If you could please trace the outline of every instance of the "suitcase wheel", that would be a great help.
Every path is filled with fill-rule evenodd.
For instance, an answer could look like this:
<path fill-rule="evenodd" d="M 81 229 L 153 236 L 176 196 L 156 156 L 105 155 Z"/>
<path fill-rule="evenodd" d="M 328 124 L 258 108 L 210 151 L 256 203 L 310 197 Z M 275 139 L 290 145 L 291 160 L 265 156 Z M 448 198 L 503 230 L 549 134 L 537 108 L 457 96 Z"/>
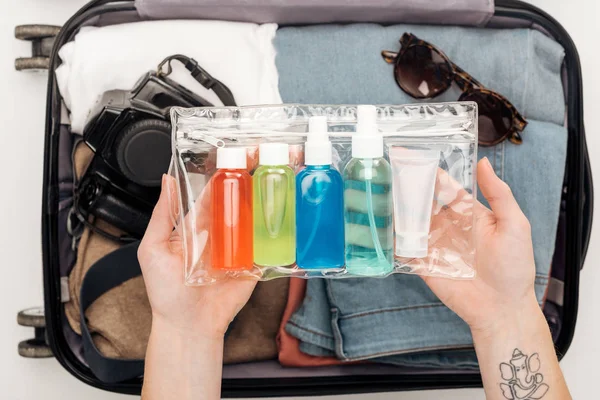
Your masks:
<path fill-rule="evenodd" d="M 47 38 L 51 37 L 55 37 L 59 32 L 61 28 L 60 26 L 46 25 L 35 25 L 20 25 L 15 27 L 15 38 L 22 40 L 31 40 Z"/>
<path fill-rule="evenodd" d="M 44 38 L 40 40 L 39 46 L 34 46 L 33 49 L 33 56 L 36 57 L 50 57 L 52 50 L 54 45 L 55 37 L 51 37 L 47 38 Z"/>
<path fill-rule="evenodd" d="M 44 309 L 40 307 L 34 307 L 32 308 L 26 309 L 19 312 L 17 316 L 17 323 L 21 326 L 37 328 L 45 328 L 45 322 Z"/>
<path fill-rule="evenodd" d="M 31 339 L 26 340 L 22 341 L 18 344 L 18 351 L 19 355 L 25 358 L 49 358 L 54 356 L 50 348 L 46 343 L 45 340 Z"/>
<path fill-rule="evenodd" d="M 20 311 L 17 316 L 17 323 L 21 326 L 34 328 L 35 336 L 34 338 L 22 341 L 18 345 L 18 352 L 22 357 L 29 358 L 46 358 L 54 356 L 48 344 L 45 326 L 46 326 L 45 322 L 44 309 L 41 307 L 34 307 Z"/>
<path fill-rule="evenodd" d="M 49 57 L 34 57 L 30 58 L 19 58 L 15 59 L 15 69 L 18 71 L 36 71 L 45 70 L 49 69 L 50 61 Z"/>
<path fill-rule="evenodd" d="M 49 69 L 50 60 L 49 59 L 54 43 L 56 37 L 60 31 L 61 26 L 45 25 L 21 25 L 15 27 L 15 38 L 23 40 L 30 41 L 32 48 L 32 56 L 25 58 L 19 58 L 15 60 L 15 69 L 18 71 L 33 70 L 45 70 Z"/>

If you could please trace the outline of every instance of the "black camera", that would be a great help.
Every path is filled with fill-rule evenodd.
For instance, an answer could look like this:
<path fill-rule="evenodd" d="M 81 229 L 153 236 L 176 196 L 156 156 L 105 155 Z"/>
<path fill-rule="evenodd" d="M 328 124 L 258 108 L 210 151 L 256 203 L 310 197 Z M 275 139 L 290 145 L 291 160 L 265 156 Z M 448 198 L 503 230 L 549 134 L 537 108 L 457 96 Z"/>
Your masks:
<path fill-rule="evenodd" d="M 192 59 L 179 55 L 169 57 L 159 65 L 158 72 L 149 72 L 142 77 L 131 91 L 115 90 L 106 92 L 91 112 L 86 122 L 83 135 L 84 140 L 95 154 L 77 188 L 75 198 L 75 208 L 80 219 L 86 222 L 91 215 L 101 218 L 134 237 L 143 236 L 159 194 L 162 175 L 167 172 L 171 157 L 171 125 L 169 121 L 170 109 L 174 106 L 193 107 L 213 105 L 167 77 L 171 70 L 170 61 L 174 59 L 181 61 L 197 80 L 204 86 L 215 91 L 225 105 L 235 105 L 231 92 L 220 82 L 213 78 Z M 165 63 L 169 70 L 164 74 L 161 69 Z"/>

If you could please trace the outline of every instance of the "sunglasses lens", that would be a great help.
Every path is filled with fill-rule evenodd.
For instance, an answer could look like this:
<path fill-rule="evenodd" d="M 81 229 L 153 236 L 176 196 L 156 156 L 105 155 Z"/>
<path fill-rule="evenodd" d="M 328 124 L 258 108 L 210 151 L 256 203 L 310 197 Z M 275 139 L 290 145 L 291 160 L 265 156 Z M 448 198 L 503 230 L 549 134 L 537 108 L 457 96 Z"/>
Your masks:
<path fill-rule="evenodd" d="M 476 90 L 462 95 L 459 100 L 464 101 L 471 101 L 476 102 L 478 106 L 479 122 L 478 128 L 479 144 L 495 144 L 505 139 L 512 127 L 513 115 L 512 111 L 501 99 L 486 92 L 481 92 Z"/>
<path fill-rule="evenodd" d="M 412 96 L 418 98 L 429 98 L 434 97 L 447 89 L 450 85 L 450 80 L 452 73 L 449 63 L 436 51 L 426 46 L 420 45 L 416 45 L 408 48 L 398 58 L 395 70 L 395 77 L 400 87 Z"/>

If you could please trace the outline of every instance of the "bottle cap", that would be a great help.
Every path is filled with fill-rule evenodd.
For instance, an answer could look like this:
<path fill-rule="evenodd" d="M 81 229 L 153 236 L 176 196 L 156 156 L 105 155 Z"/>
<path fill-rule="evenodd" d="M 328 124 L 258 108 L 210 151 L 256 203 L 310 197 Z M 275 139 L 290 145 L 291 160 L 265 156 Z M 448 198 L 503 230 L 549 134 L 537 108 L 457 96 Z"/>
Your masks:
<path fill-rule="evenodd" d="M 246 169 L 247 167 L 246 148 L 241 147 L 223 147 L 217 149 L 217 169 Z"/>
<path fill-rule="evenodd" d="M 423 233 L 417 232 L 396 232 L 395 239 L 395 254 L 398 256 L 404 257 L 423 258 L 427 256 L 428 252 L 428 233 L 424 232 Z"/>
<path fill-rule="evenodd" d="M 261 143 L 259 146 L 259 165 L 271 165 L 275 166 L 282 165 L 288 165 L 290 157 L 289 156 L 289 145 L 284 143 Z"/>
<path fill-rule="evenodd" d="M 379 133 L 377 123 L 377 110 L 375 106 L 369 105 L 359 105 L 357 108 L 357 122 L 356 131 L 352 136 L 352 156 L 355 158 L 379 158 L 383 157 L 384 151 L 383 140 L 383 136 Z"/>
<path fill-rule="evenodd" d="M 309 130 L 306 143 L 305 144 L 305 165 L 331 165 L 332 161 L 332 145 L 329 140 L 329 136 L 327 128 L 327 118 L 324 116 L 314 116 L 309 118 Z"/>

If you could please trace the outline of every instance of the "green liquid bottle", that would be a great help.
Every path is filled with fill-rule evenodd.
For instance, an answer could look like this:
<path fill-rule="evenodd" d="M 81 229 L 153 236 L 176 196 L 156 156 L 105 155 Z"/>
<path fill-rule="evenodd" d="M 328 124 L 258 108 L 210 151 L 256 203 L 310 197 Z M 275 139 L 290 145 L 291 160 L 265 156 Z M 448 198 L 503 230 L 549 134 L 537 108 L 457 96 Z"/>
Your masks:
<path fill-rule="evenodd" d="M 289 166 L 289 145 L 282 143 L 262 143 L 259 148 L 259 166 L 252 177 L 253 185 L 254 246 L 254 262 L 260 266 L 286 266 L 294 264 L 296 253 L 295 195 L 295 174 Z"/>
<path fill-rule="evenodd" d="M 393 271 L 393 235 L 392 212 L 393 208 L 391 184 L 392 176 L 390 165 L 384 157 L 383 138 L 377 129 L 377 112 L 375 106 L 357 106 L 357 130 L 352 139 L 352 159 L 345 168 L 343 176 L 344 180 L 344 196 L 346 252 L 345 256 L 347 272 L 352 275 L 371 276 L 387 275 Z"/>

